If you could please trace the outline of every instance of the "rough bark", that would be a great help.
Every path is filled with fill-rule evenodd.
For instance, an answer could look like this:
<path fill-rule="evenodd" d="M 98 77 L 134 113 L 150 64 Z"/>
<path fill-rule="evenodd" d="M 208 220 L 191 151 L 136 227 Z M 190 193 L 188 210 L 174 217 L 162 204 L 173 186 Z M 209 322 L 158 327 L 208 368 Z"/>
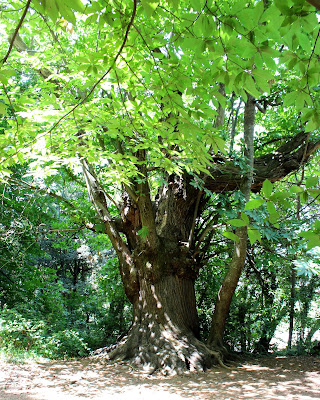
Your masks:
<path fill-rule="evenodd" d="M 133 305 L 133 323 L 127 337 L 120 343 L 116 349 L 109 353 L 109 359 L 128 360 L 134 365 L 142 367 L 148 374 L 158 370 L 165 374 L 181 373 L 187 370 L 196 371 L 204 371 L 220 361 L 220 354 L 209 349 L 199 340 L 199 326 L 194 293 L 194 283 L 193 279 L 180 278 L 176 275 L 163 276 L 160 281 L 155 283 L 144 278 L 140 283 L 140 290 L 139 297 Z"/>

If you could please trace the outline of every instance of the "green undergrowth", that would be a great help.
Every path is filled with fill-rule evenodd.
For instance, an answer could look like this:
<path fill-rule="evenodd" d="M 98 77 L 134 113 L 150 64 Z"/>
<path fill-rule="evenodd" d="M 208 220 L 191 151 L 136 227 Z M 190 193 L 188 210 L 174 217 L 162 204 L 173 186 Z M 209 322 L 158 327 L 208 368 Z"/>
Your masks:
<path fill-rule="evenodd" d="M 52 359 L 59 359 L 79 357 L 83 357 L 89 354 L 91 350 L 85 336 L 87 332 L 82 332 L 72 328 L 55 326 L 53 325 L 49 326 L 46 322 L 37 318 L 25 317 L 20 314 L 17 310 L 4 308 L 0 315 L 0 353 L 3 358 L 7 360 L 13 361 L 17 360 L 22 361 L 26 359 L 37 359 L 41 357 Z"/>

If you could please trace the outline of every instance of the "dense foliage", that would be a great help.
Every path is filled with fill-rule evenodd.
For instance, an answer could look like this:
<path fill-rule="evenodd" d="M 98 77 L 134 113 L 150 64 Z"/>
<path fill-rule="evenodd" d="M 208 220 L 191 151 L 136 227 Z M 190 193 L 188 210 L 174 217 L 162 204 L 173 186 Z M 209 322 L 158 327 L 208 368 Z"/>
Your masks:
<path fill-rule="evenodd" d="M 138 299 L 143 305 L 143 284 L 151 288 L 171 273 L 178 279 L 195 281 L 195 292 L 202 339 L 212 336 L 212 315 L 232 262 L 236 262 L 237 246 L 244 238 L 244 266 L 239 265 L 240 278 L 226 322 L 224 341 L 229 350 L 265 352 L 269 351 L 278 326 L 289 326 L 287 347 L 302 351 L 309 349 L 320 324 L 318 292 L 320 287 L 319 157 L 320 89 L 319 81 L 320 33 L 316 9 L 304 0 L 225 1 L 77 0 L 27 1 L 0 1 L 1 54 L 0 141 L 0 240 L 0 347 L 11 353 L 29 350 L 47 357 L 83 356 L 96 349 L 113 343 L 129 330 L 132 311 L 138 321 Z M 256 112 L 251 123 L 254 132 L 254 147 L 250 161 L 244 132 L 248 131 L 248 108 L 251 103 Z M 167 367 L 163 361 L 146 360 L 140 355 L 139 361 Z M 179 354 L 180 359 L 190 368 L 188 356 Z M 244 182 L 250 178 L 249 190 L 245 195 Z M 181 218 L 186 205 L 191 208 Z M 152 273 L 145 272 L 152 263 Z"/>

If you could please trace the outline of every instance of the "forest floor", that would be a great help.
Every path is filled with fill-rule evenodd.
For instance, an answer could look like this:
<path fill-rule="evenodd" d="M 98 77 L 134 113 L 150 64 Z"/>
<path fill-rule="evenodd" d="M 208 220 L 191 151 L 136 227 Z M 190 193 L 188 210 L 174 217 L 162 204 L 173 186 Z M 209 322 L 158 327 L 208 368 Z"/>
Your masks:
<path fill-rule="evenodd" d="M 109 364 L 100 358 L 91 358 L 78 360 L 27 362 L 22 364 L 8 363 L 0 360 L 0 400 L 7 400 L 148 400 L 157 400 L 214 399 L 225 400 L 229 399 L 290 400 L 303 400 L 320 399 L 320 357 L 285 357 L 269 356 L 249 359 L 234 364 L 232 370 L 216 367 L 205 373 L 193 373 L 168 377 L 164 377 L 159 375 L 147 376 L 134 370 L 127 364 L 115 365 Z"/>

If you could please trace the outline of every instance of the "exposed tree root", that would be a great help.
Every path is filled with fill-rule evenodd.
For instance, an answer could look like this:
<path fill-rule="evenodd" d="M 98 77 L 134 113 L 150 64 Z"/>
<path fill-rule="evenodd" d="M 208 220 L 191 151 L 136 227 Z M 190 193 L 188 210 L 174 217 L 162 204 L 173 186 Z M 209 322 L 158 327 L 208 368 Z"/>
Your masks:
<path fill-rule="evenodd" d="M 120 361 L 127 361 L 132 368 L 151 375 L 157 371 L 165 375 L 181 374 L 188 371 L 195 372 L 203 372 L 215 365 L 219 365 L 227 369 L 231 369 L 224 364 L 221 353 L 210 349 L 190 332 L 183 334 L 167 327 L 160 326 L 153 326 L 152 329 L 144 329 L 140 324 L 132 327 L 127 338 L 123 339 L 116 348 L 105 348 L 96 353 L 99 355 L 105 354 L 109 360 Z"/>

